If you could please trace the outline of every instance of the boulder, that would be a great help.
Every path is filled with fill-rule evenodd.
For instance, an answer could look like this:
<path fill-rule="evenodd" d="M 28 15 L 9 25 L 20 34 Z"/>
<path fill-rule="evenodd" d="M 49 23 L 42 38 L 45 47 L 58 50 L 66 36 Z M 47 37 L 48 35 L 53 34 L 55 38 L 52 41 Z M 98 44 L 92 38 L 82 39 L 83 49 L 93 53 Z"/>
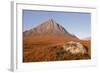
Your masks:
<path fill-rule="evenodd" d="M 66 52 L 70 52 L 72 54 L 87 54 L 87 51 L 85 47 L 79 42 L 69 41 L 71 42 L 67 42 L 67 43 L 63 45 L 63 47 Z"/>

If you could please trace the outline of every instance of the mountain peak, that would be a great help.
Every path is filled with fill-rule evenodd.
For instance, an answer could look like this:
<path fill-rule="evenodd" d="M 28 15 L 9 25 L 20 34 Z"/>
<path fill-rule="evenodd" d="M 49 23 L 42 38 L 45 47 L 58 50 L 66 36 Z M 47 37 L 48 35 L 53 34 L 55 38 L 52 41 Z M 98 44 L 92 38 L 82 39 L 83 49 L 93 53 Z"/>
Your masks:
<path fill-rule="evenodd" d="M 43 23 L 41 24 L 49 26 L 52 25 L 53 26 L 57 24 L 52 18 L 51 18 L 47 20 Z"/>
<path fill-rule="evenodd" d="M 50 17 L 47 21 L 53 22 L 55 21 L 51 18 Z"/>
<path fill-rule="evenodd" d="M 63 26 L 62 26 L 58 23 L 52 19 L 51 18 L 45 21 L 35 28 L 35 30 L 39 31 L 37 32 L 41 34 L 42 33 L 56 34 L 63 34 L 68 33 Z M 32 30 L 34 31 L 34 27 Z"/>
<path fill-rule="evenodd" d="M 72 35 L 68 32 L 67 31 L 65 28 L 51 18 L 47 20 L 42 23 L 36 27 L 24 32 L 24 35 L 30 35 L 28 36 L 37 35 L 48 35 L 61 36 L 73 37 L 77 38 L 77 37 Z"/>

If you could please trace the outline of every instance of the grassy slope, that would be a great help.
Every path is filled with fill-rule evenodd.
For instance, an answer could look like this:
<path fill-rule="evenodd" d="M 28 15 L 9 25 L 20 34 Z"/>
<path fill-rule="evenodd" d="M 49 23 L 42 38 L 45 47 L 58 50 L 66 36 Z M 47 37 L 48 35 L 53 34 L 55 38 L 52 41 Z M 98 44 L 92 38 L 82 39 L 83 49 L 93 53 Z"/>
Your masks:
<path fill-rule="evenodd" d="M 64 59 L 69 60 L 73 59 L 77 59 L 79 58 L 74 58 L 76 57 L 70 54 L 68 56 L 68 52 L 67 54 L 62 51 L 62 45 L 67 42 L 72 40 L 69 38 L 67 38 L 63 36 L 58 36 L 60 37 L 56 36 L 35 36 L 33 37 L 24 37 L 24 41 L 23 39 L 24 43 L 23 48 L 23 61 L 25 62 L 29 62 L 44 61 L 49 61 L 62 60 L 66 60 Z M 89 56 L 91 56 L 91 51 L 90 53 L 91 49 L 90 51 L 91 47 L 90 46 L 90 41 L 86 41 L 80 40 L 82 41 L 78 41 L 81 42 L 86 48 L 87 46 Z"/>

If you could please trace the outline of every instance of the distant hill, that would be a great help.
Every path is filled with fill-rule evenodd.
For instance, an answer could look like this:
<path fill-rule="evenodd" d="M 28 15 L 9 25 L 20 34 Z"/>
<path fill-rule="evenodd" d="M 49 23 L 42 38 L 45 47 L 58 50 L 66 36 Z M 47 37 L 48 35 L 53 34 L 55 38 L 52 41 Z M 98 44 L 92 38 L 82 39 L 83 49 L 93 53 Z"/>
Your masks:
<path fill-rule="evenodd" d="M 87 38 L 83 38 L 82 40 L 91 40 L 91 37 L 85 37 Z"/>

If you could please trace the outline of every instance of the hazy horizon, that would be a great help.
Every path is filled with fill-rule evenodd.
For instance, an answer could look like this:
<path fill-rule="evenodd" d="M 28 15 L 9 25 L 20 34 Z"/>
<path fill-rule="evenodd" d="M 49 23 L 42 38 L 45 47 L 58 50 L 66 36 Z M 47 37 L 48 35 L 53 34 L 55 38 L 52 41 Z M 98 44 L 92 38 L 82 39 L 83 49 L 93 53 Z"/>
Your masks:
<path fill-rule="evenodd" d="M 91 15 L 90 13 L 86 13 L 72 12 L 57 12 L 51 11 L 53 12 L 49 11 L 43 11 L 29 10 L 23 10 L 23 20 L 22 18 L 23 22 L 23 24 L 24 28 L 23 26 L 24 30 L 22 31 L 25 31 L 37 26 L 38 25 L 47 20 L 52 18 L 52 19 L 58 23 L 62 26 L 70 33 L 75 35 L 79 38 L 82 38 L 91 37 Z"/>

